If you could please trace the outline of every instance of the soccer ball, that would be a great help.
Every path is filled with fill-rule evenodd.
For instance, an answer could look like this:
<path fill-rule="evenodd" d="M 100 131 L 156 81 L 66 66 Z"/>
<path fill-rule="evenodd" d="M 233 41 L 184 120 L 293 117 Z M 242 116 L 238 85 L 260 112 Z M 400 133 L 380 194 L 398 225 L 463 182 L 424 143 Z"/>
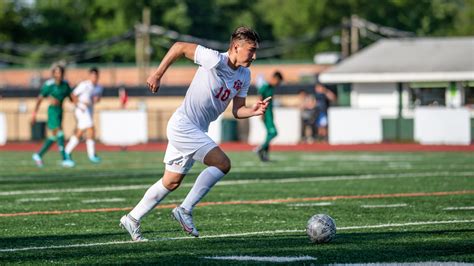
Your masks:
<path fill-rule="evenodd" d="M 309 219 L 307 223 L 306 232 L 309 238 L 312 243 L 326 243 L 331 241 L 335 237 L 336 233 L 336 225 L 333 219 L 329 216 L 325 214 L 316 214 Z"/>

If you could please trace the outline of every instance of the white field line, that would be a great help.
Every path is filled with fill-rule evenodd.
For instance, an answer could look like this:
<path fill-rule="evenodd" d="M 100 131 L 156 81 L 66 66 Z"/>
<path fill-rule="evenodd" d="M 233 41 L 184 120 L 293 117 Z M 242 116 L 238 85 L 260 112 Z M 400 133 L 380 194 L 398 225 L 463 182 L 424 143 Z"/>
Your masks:
<path fill-rule="evenodd" d="M 403 203 L 399 204 L 395 204 L 381 205 L 362 205 L 359 207 L 364 208 L 391 208 L 404 207 L 408 206 L 407 204 Z"/>
<path fill-rule="evenodd" d="M 299 207 L 316 206 L 329 206 L 334 204 L 331 202 L 316 202 L 314 203 L 301 203 L 287 204 L 287 206 L 295 207 Z"/>
<path fill-rule="evenodd" d="M 21 203 L 30 202 L 40 202 L 57 201 L 61 199 L 58 197 L 51 197 L 49 198 L 24 198 L 18 199 L 15 201 Z"/>
<path fill-rule="evenodd" d="M 136 169 L 131 168 L 127 168 L 127 170 L 136 170 L 140 172 L 135 173 L 117 172 L 93 173 L 94 177 L 106 177 L 110 176 L 117 177 L 133 177 L 137 176 L 138 177 L 142 177 L 145 175 L 152 175 L 161 176 L 163 169 L 154 169 L 148 170 L 136 167 Z M 55 174 L 55 177 L 82 178 L 80 177 L 89 177 L 92 175 L 89 173 L 85 174 L 77 173 L 72 174 Z M 0 180 L 5 181 L 14 180 L 18 180 L 19 176 L 0 176 Z M 28 180 L 36 180 L 39 178 L 43 177 L 43 174 L 38 176 L 27 176 L 21 177 L 23 181 L 26 177 Z"/>
<path fill-rule="evenodd" d="M 403 178 L 418 177 L 451 176 L 473 176 L 474 172 L 427 172 L 423 173 L 410 173 L 388 174 L 347 175 L 337 176 L 304 177 L 300 177 L 280 179 L 255 179 L 220 181 L 215 185 L 219 186 L 239 185 L 254 184 L 268 184 L 291 183 L 313 182 L 330 181 L 360 180 L 381 179 Z M 41 194 L 64 193 L 83 193 L 96 192 L 115 191 L 138 190 L 144 190 L 150 187 L 152 183 L 144 185 L 109 186 L 101 187 L 89 187 L 79 188 L 57 189 L 22 190 L 10 191 L 4 191 L 0 192 L 0 196 L 6 196 L 28 194 Z M 191 187 L 194 183 L 183 183 L 181 187 Z"/>
<path fill-rule="evenodd" d="M 163 202 L 163 204 L 176 203 L 180 203 L 184 201 L 186 199 L 184 198 L 180 199 L 172 200 L 166 200 L 166 198 Z"/>
<path fill-rule="evenodd" d="M 57 249 L 79 248 L 84 247 L 103 246 L 125 244 L 137 244 L 141 242 L 125 241 L 112 241 L 110 242 L 102 242 L 78 244 L 45 246 L 37 246 L 18 248 L 14 248 L 0 249 L 0 252 L 14 252 L 34 250 Z M 400 227 L 410 226 L 431 225 L 447 224 L 466 223 L 474 223 L 474 219 L 472 220 L 457 220 L 435 221 L 427 221 L 403 223 L 384 224 L 357 226 L 350 226 L 337 228 L 337 231 L 361 229 L 381 228 Z M 288 230 L 261 231 L 227 234 L 211 235 L 198 237 L 201 239 L 207 239 L 235 237 L 263 235 L 287 234 L 289 233 L 304 233 L 306 230 L 296 229 L 292 229 Z M 175 240 L 183 240 L 196 239 L 195 237 L 187 236 L 185 237 L 161 238 L 148 240 L 143 242 L 153 242 Z"/>
<path fill-rule="evenodd" d="M 123 198 L 105 198 L 103 199 L 96 199 L 82 200 L 82 203 L 95 203 L 112 202 L 123 202 L 126 200 Z"/>
<path fill-rule="evenodd" d="M 260 256 L 214 256 L 210 257 L 201 257 L 205 259 L 219 260 L 246 261 L 267 262 L 275 262 L 279 263 L 286 262 L 292 262 L 303 261 L 316 260 L 317 258 L 309 256 L 287 257 L 270 256 L 266 257 Z"/>
<path fill-rule="evenodd" d="M 474 210 L 474 206 L 465 206 L 461 207 L 451 207 L 443 208 L 443 210 Z"/>

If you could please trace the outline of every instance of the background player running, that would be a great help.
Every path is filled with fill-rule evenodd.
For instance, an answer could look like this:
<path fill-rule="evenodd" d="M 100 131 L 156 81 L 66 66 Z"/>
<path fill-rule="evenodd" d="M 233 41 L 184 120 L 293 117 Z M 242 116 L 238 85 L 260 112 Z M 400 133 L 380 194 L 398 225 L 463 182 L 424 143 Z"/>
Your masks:
<path fill-rule="evenodd" d="M 84 133 L 86 134 L 86 147 L 89 160 L 94 163 L 98 163 L 102 160 L 96 155 L 95 148 L 95 131 L 93 117 L 94 104 L 99 101 L 103 91 L 102 87 L 98 85 L 99 77 L 99 71 L 96 67 L 89 70 L 89 79 L 79 83 L 73 91 L 71 96 L 76 104 L 75 113 L 77 124 L 77 128 L 75 134 L 70 139 L 66 147 L 66 154 L 69 159 L 71 159 L 71 154 L 75 147 L 78 145 L 81 138 Z"/>
<path fill-rule="evenodd" d="M 274 123 L 273 114 L 273 101 L 270 101 L 268 105 L 267 109 L 263 117 L 263 121 L 267 132 L 266 138 L 263 144 L 257 148 L 257 152 L 261 161 L 269 161 L 269 152 L 270 144 L 271 140 L 275 138 L 278 133 Z M 275 71 L 271 78 L 268 82 L 264 82 L 262 86 L 258 88 L 258 93 L 260 96 L 260 101 L 269 97 L 273 97 L 274 93 L 274 89 L 280 85 L 283 80 L 283 76 L 279 71 Z"/>
<path fill-rule="evenodd" d="M 45 141 L 39 152 L 35 153 L 32 157 L 38 167 L 43 167 L 43 162 L 42 158 L 54 142 L 57 142 L 59 151 L 62 158 L 62 167 L 73 167 L 75 163 L 67 158 L 64 147 L 64 134 L 62 128 L 63 101 L 67 96 L 70 100 L 71 89 L 67 81 L 64 80 L 65 68 L 59 65 L 55 65 L 52 69 L 52 74 L 53 78 L 46 81 L 42 87 L 34 108 L 32 115 L 31 122 L 35 124 L 36 116 L 42 102 L 45 98 L 49 98 L 50 102 L 47 113 L 48 115 L 47 126 L 50 131 L 49 137 Z"/>

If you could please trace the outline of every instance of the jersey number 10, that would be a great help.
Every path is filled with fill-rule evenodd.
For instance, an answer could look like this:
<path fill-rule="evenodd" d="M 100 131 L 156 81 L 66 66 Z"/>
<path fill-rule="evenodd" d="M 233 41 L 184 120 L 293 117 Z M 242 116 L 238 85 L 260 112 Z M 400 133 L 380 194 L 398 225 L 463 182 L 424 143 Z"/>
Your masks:
<path fill-rule="evenodd" d="M 220 91 L 214 96 L 219 99 L 219 97 L 222 101 L 226 101 L 229 97 L 230 95 L 230 91 L 229 89 L 225 89 L 225 90 L 223 93 L 224 87 L 222 87 L 218 90 Z"/>

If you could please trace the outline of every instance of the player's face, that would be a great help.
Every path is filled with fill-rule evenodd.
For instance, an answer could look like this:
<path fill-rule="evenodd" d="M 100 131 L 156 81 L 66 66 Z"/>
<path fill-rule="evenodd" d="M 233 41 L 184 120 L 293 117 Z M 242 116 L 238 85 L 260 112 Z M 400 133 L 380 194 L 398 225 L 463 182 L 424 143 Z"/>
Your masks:
<path fill-rule="evenodd" d="M 58 68 L 55 68 L 53 71 L 53 78 L 55 79 L 56 83 L 58 83 L 62 81 L 64 76 L 63 72 Z"/>
<path fill-rule="evenodd" d="M 254 60 L 256 60 L 256 51 L 259 45 L 253 42 L 243 41 L 241 41 L 236 44 L 237 45 L 236 49 L 237 57 L 237 64 L 241 66 L 248 67 L 249 67 Z"/>
<path fill-rule="evenodd" d="M 275 87 L 280 85 L 282 81 L 282 80 L 277 77 L 273 76 L 270 83 L 271 83 L 271 85 Z"/>
<path fill-rule="evenodd" d="M 97 84 L 99 80 L 99 74 L 94 72 L 92 72 L 88 75 L 90 75 L 90 79 L 93 84 Z"/>

